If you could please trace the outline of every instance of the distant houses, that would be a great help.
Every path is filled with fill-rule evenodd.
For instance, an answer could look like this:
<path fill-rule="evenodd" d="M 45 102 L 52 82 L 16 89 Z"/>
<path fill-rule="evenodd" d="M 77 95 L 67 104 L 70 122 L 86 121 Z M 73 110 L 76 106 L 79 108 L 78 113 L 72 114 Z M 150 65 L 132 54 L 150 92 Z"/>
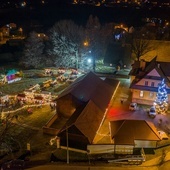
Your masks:
<path fill-rule="evenodd" d="M 22 74 L 19 72 L 13 69 L 14 70 L 9 70 L 6 76 L 5 80 L 8 84 L 14 82 L 18 81 L 22 79 Z"/>
<path fill-rule="evenodd" d="M 8 83 L 8 84 L 21 80 L 23 75 L 22 71 L 18 71 L 14 69 L 11 70 L 10 70 L 5 74 L 1 74 L 0 77 L 1 77 L 0 80 L 0 84 L 3 84 Z"/>

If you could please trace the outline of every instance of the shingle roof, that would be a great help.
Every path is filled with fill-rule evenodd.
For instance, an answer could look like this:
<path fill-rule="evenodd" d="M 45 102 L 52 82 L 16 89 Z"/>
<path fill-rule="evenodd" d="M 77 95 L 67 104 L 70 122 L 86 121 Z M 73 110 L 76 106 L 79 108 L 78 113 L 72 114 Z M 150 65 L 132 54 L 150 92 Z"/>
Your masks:
<path fill-rule="evenodd" d="M 151 61 L 152 62 L 146 62 L 146 65 L 144 70 L 141 70 L 139 62 L 141 61 L 136 61 L 136 63 L 134 64 L 132 69 L 130 73 L 128 74 L 131 75 L 136 76 L 134 80 L 132 82 L 130 86 L 130 88 L 134 88 L 137 89 L 138 87 L 136 85 L 141 79 L 145 78 L 155 80 L 162 80 L 162 78 L 164 78 L 168 86 L 170 84 L 170 80 L 166 77 L 170 76 L 170 69 L 168 69 L 168 67 L 170 68 L 170 62 L 160 62 L 156 61 L 156 58 L 158 57 L 154 57 Z M 158 73 L 160 76 L 161 77 L 147 76 L 148 72 L 149 74 L 154 68 Z M 149 89 L 147 90 L 154 91 L 155 91 L 155 88 L 149 87 Z M 147 88 L 146 86 L 142 87 L 141 85 L 139 88 L 140 89 L 142 89 L 140 90 Z"/>
<path fill-rule="evenodd" d="M 82 102 L 87 102 L 90 100 L 91 100 L 104 112 L 108 104 L 116 86 L 117 86 L 119 81 L 118 80 L 114 80 L 110 81 L 106 80 L 104 81 L 98 77 L 95 73 L 91 72 L 87 73 L 89 74 L 80 77 L 61 93 L 58 97 L 58 99 L 68 94 L 70 94 L 72 95 Z"/>
<path fill-rule="evenodd" d="M 93 140 L 96 134 L 96 132 L 98 129 L 101 122 L 103 118 L 104 114 L 96 105 L 93 101 L 90 100 L 84 109 L 81 113 L 79 117 L 76 120 L 74 124 L 82 133 L 83 135 L 87 137 L 90 143 L 92 143 Z"/>
<path fill-rule="evenodd" d="M 114 143 L 117 145 L 121 144 L 120 145 L 124 144 L 128 145 L 134 145 L 134 140 L 140 140 L 155 141 L 159 141 L 160 139 L 159 135 L 154 126 L 154 125 L 144 120 L 117 120 L 119 121 L 114 121 L 110 122 L 111 124 L 111 136 L 114 140 Z"/>
<path fill-rule="evenodd" d="M 64 126 L 59 133 L 61 133 L 65 131 L 66 127 L 71 129 L 73 126 L 77 128 L 81 133 L 83 135 L 88 139 L 89 143 L 92 143 L 95 137 L 97 131 L 103 118 L 104 114 L 112 96 L 115 89 L 119 83 L 119 81 L 117 80 L 110 80 L 112 81 L 107 80 L 105 81 L 99 78 L 98 76 L 91 72 L 88 73 L 88 74 L 82 77 L 68 87 L 59 97 L 60 98 L 66 95 L 70 94 L 72 95 L 82 102 L 85 102 L 81 106 L 76 109 L 76 110 L 68 120 Z M 79 134 L 76 135 L 80 135 L 80 132 Z M 110 85 L 112 84 L 113 86 Z"/>
<path fill-rule="evenodd" d="M 153 69 L 157 67 L 157 68 L 159 67 L 164 74 L 164 75 L 168 77 L 169 75 L 170 77 L 170 68 L 169 70 L 170 66 L 170 62 L 165 62 L 157 61 L 157 56 L 155 57 L 149 62 L 146 61 L 146 66 L 144 70 L 142 71 L 144 72 L 148 72 L 148 71 Z M 135 61 L 133 65 L 132 63 L 132 68 L 129 74 L 129 75 L 133 75 L 138 76 L 140 71 L 141 71 L 140 65 L 140 61 Z"/>

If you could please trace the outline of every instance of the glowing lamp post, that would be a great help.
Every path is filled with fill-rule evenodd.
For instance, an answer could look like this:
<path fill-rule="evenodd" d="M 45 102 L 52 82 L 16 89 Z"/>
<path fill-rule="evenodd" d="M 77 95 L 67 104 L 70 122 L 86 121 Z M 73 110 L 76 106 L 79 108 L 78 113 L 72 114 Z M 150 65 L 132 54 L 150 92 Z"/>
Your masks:
<path fill-rule="evenodd" d="M 84 45 L 86 47 L 89 45 L 87 40 L 86 42 L 85 40 Z"/>
<path fill-rule="evenodd" d="M 21 28 L 19 28 L 19 32 L 21 37 L 23 36 L 23 29 Z"/>
<path fill-rule="evenodd" d="M 92 59 L 90 57 L 87 61 L 89 64 L 92 63 Z"/>

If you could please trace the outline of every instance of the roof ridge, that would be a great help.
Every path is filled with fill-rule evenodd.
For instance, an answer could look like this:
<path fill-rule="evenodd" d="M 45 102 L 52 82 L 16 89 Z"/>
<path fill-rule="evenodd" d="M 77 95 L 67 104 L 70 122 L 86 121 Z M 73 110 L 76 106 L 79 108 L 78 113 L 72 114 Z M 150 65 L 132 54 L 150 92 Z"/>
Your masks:
<path fill-rule="evenodd" d="M 160 135 L 159 137 L 158 133 L 155 133 L 155 131 L 156 130 L 155 126 L 152 126 L 155 128 L 155 130 L 154 130 L 151 126 L 151 123 L 145 120 L 144 120 L 147 125 L 157 137 L 161 140 Z"/>
<path fill-rule="evenodd" d="M 117 123 L 119 121 L 123 121 L 116 132 L 115 135 L 116 137 L 116 135 L 122 127 L 126 120 L 127 119 L 122 119 L 124 120 L 117 120 Z"/>

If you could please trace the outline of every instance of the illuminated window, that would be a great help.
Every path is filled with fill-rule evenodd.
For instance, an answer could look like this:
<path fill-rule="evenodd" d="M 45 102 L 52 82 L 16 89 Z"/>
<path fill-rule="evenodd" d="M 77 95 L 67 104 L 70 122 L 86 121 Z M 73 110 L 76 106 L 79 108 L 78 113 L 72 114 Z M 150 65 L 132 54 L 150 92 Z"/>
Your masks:
<path fill-rule="evenodd" d="M 143 97 L 144 96 L 144 92 L 142 91 L 140 91 L 140 97 Z"/>
<path fill-rule="evenodd" d="M 145 86 L 148 86 L 148 81 L 145 81 Z"/>
<path fill-rule="evenodd" d="M 154 82 L 151 82 L 151 86 L 154 87 Z"/>
<path fill-rule="evenodd" d="M 154 97 L 154 93 L 152 92 L 151 91 L 149 95 L 151 99 L 152 98 Z"/>

